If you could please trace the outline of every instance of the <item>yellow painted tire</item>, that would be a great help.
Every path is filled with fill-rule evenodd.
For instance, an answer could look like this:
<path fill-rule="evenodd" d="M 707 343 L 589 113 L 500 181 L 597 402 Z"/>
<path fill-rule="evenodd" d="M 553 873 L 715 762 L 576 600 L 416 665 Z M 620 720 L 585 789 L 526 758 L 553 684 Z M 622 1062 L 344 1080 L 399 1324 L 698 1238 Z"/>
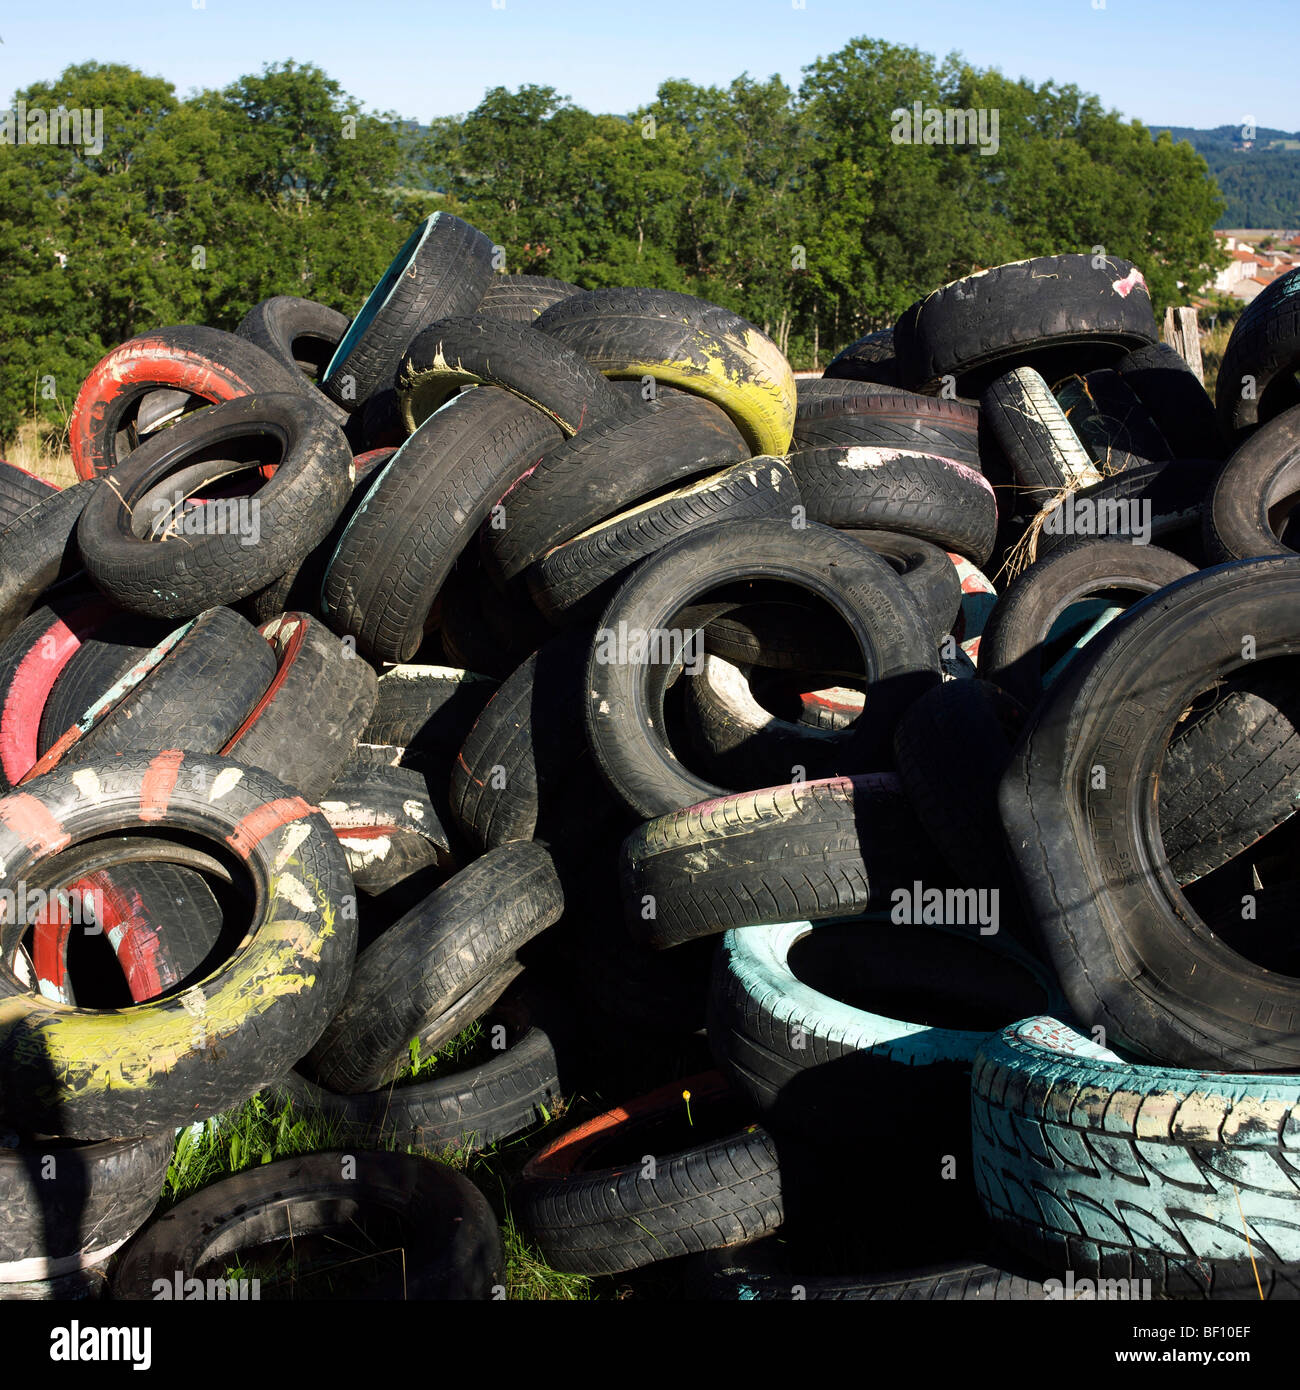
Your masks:
<path fill-rule="evenodd" d="M 61 766 L 0 801 L 0 912 L 0 1004 L 0 1112 L 17 1128 L 75 1139 L 156 1134 L 209 1116 L 242 1101 L 281 1075 L 313 1046 L 344 999 L 356 950 L 356 916 L 348 897 L 353 890 L 342 847 L 319 811 L 271 776 L 220 757 L 169 751 L 125 753 L 93 763 Z M 85 842 L 146 827 L 152 835 L 201 840 L 253 889 L 251 923 L 233 923 L 231 954 L 211 974 L 172 994 L 128 1008 L 95 1010 L 51 1001 L 24 983 L 13 968 L 26 926 L 14 911 L 36 889 L 51 891 L 65 882 Z"/>
<path fill-rule="evenodd" d="M 792 368 L 774 342 L 753 325 L 728 310 L 686 294 L 641 288 L 595 290 L 572 296 L 543 311 L 532 326 L 575 351 L 610 378 L 649 378 L 710 398 L 731 416 L 755 455 L 788 453 L 797 401 Z"/>

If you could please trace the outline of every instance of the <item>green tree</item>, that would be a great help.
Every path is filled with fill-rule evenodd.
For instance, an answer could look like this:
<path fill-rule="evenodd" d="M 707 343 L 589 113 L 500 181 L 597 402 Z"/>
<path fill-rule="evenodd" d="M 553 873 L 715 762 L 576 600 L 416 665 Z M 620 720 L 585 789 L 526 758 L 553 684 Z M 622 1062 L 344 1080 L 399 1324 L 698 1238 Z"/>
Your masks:
<path fill-rule="evenodd" d="M 30 107 L 103 109 L 103 150 L 60 144 L 0 146 L 0 255 L 10 272 L 0 284 L 0 337 L 5 355 L 0 378 L 0 438 L 11 434 L 23 414 L 34 411 L 54 425 L 67 417 L 81 380 L 107 349 L 153 326 L 196 321 L 231 329 L 254 302 L 275 293 L 302 294 L 350 311 L 365 296 L 413 221 L 438 200 L 428 193 L 417 208 L 394 187 L 404 168 L 394 121 L 364 112 L 321 71 L 289 62 L 182 103 L 169 84 L 122 66 L 84 64 L 68 68 L 56 82 L 31 85 L 16 95 Z"/>
<path fill-rule="evenodd" d="M 864 37 L 807 66 L 798 90 L 743 74 L 725 87 L 666 80 L 649 105 L 629 113 L 590 114 L 548 86 L 493 87 L 467 116 L 437 120 L 422 134 L 392 115 L 365 111 L 318 67 L 287 61 L 182 101 L 169 83 L 120 65 L 82 64 L 15 94 L 31 107 L 103 110 L 103 149 L 53 144 L 0 147 L 0 439 L 33 411 L 52 423 L 65 419 L 81 380 L 106 349 L 150 327 L 195 320 L 230 329 L 257 300 L 276 293 L 307 295 L 349 313 L 362 300 L 414 223 L 436 207 L 465 216 L 502 247 L 502 269 L 558 276 L 590 287 L 625 284 L 681 289 L 724 304 L 763 327 L 800 363 L 822 360 L 859 334 L 891 324 L 913 299 L 958 276 L 1019 257 L 1100 247 L 1143 268 L 1157 308 L 1189 299 L 1226 260 L 1210 232 L 1224 205 L 1204 159 L 1187 143 L 1123 119 L 1074 86 L 1011 80 L 997 71 Z M 903 142 L 896 113 L 921 107 L 996 113 L 998 145 Z"/>

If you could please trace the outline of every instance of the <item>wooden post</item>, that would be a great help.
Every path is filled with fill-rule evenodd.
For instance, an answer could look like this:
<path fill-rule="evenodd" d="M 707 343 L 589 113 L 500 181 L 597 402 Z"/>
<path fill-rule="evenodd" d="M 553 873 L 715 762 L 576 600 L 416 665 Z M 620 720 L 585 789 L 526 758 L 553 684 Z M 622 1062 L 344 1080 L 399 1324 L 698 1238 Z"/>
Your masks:
<path fill-rule="evenodd" d="M 1202 383 L 1204 379 L 1196 308 L 1190 307 L 1176 307 L 1170 306 L 1166 309 L 1163 333 L 1164 341 L 1175 349 L 1191 368 Z"/>

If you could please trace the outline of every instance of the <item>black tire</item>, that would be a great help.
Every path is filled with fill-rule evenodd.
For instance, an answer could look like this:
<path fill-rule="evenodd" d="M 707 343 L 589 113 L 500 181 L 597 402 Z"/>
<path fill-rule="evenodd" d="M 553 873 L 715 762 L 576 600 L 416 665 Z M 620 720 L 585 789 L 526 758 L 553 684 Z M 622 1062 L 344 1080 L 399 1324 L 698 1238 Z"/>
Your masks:
<path fill-rule="evenodd" d="M 8 638 L 29 614 L 47 588 L 81 570 L 81 559 L 75 543 L 75 532 L 81 512 L 96 490 L 98 482 L 77 484 L 53 494 L 29 509 L 0 533 L 4 543 L 0 548 L 0 638 Z"/>
<path fill-rule="evenodd" d="M 343 845 L 356 888 L 374 896 L 433 866 L 449 872 L 454 866 L 453 851 L 441 820 L 446 810 L 432 805 L 424 775 L 410 767 L 377 765 L 366 756 L 367 745 L 359 745 L 357 754 L 320 800 L 320 809 Z"/>
<path fill-rule="evenodd" d="M 646 375 L 711 399 L 727 412 L 749 444 L 751 454 L 784 454 L 788 451 L 795 412 L 795 383 L 790 365 L 770 338 L 733 312 L 686 294 L 645 288 L 613 288 L 585 292 L 561 301 L 540 315 L 533 326 L 583 356 L 593 366 L 611 377 L 634 378 Z"/>
<path fill-rule="evenodd" d="M 1300 981 L 1266 972 L 1216 939 L 1186 903 L 1160 850 L 1156 774 L 1175 723 L 1197 693 L 1245 664 L 1240 634 L 1251 634 L 1257 661 L 1295 652 L 1300 560 L 1259 559 L 1201 572 L 1154 594 L 1115 622 L 1108 640 L 1069 666 L 1022 735 L 1000 789 L 1000 809 L 1023 893 L 1074 1012 L 1087 1028 L 1098 1024 L 1130 1051 L 1176 1065 L 1252 1071 L 1300 1068 L 1300 1046 L 1291 1021 L 1300 1003 Z M 1105 770 L 1105 787 L 1096 786 L 1095 766 Z"/>
<path fill-rule="evenodd" d="M 295 611 L 317 614 L 325 570 L 352 516 L 364 500 L 380 471 L 397 450 L 391 447 L 380 447 L 352 457 L 354 477 L 347 500 L 326 537 L 274 582 L 250 596 L 243 605 L 245 611 L 255 623 L 268 622 L 284 612 Z"/>
<path fill-rule="evenodd" d="M 1189 459 L 1163 463 L 1138 463 L 1096 484 L 1075 490 L 1059 504 L 1063 510 L 1049 527 L 1047 508 L 1033 522 L 1035 532 L 1028 552 L 1031 559 L 1042 560 L 1057 549 L 1073 543 L 1078 537 L 1077 519 L 1084 508 L 1098 518 L 1108 513 L 1123 518 L 1124 511 L 1114 509 L 1138 506 L 1150 515 L 1150 539 L 1171 548 L 1175 540 L 1181 541 L 1180 533 L 1188 534 L 1198 544 L 1203 507 L 1221 465 L 1213 460 Z"/>
<path fill-rule="evenodd" d="M 799 485 L 808 520 L 836 527 L 890 530 L 916 536 L 984 564 L 992 554 L 997 532 L 997 503 L 992 487 L 976 469 L 926 450 L 864 446 L 815 448 L 791 454 L 789 462 Z"/>
<path fill-rule="evenodd" d="M 386 384 L 375 389 L 349 418 L 345 427 L 350 443 L 356 452 L 367 452 L 386 447 L 399 448 L 408 436 L 401 416 L 397 393 L 392 384 Z"/>
<path fill-rule="evenodd" d="M 137 615 L 121 614 L 106 604 L 106 615 L 81 640 L 53 682 L 40 713 L 36 751 L 41 756 L 86 713 L 89 704 L 124 681 L 123 690 L 131 688 L 139 677 L 130 675 L 175 629 L 163 620 L 145 620 Z M 141 671 L 154 669 L 152 662 Z M 36 613 L 51 612 L 45 607 Z"/>
<path fill-rule="evenodd" d="M 213 407 L 164 431 L 114 470 L 114 486 L 92 495 L 77 525 L 77 542 L 85 567 L 98 588 L 129 611 L 176 619 L 253 594 L 295 569 L 330 530 L 353 489 L 352 456 L 344 437 L 314 402 L 300 395 L 251 395 Z M 255 463 L 275 465 L 275 473 L 249 498 L 214 499 L 186 514 L 177 503 L 222 478 L 243 473 Z M 232 507 L 235 525 L 226 525 Z"/>
<path fill-rule="evenodd" d="M 760 705 L 750 685 L 750 669 L 737 666 L 711 654 L 704 659 L 701 672 L 686 679 L 685 706 L 686 724 L 702 769 L 721 784 L 757 783 L 766 787 L 801 776 L 820 780 L 859 769 L 854 743 L 859 741 L 859 727 L 830 731 L 781 719 Z"/>
<path fill-rule="evenodd" d="M 552 1267 L 574 1273 L 607 1274 L 638 1268 L 656 1261 L 752 1240 L 778 1229 L 783 1217 L 779 1162 L 771 1138 L 756 1125 L 748 1125 L 719 1075 L 710 1072 L 666 1086 L 573 1129 L 529 1160 L 509 1196 L 516 1221 L 530 1234 Z M 687 1090 L 702 1133 L 696 1139 L 685 1124 L 683 1092 Z M 655 1158 L 650 1177 L 640 1154 L 648 1152 Z M 654 1155 L 657 1139 L 671 1152 Z"/>
<path fill-rule="evenodd" d="M 1203 511 L 1203 539 L 1209 561 L 1217 563 L 1256 556 L 1295 553 L 1300 544 L 1300 530 L 1292 525 L 1296 496 L 1300 491 L 1300 408 L 1289 409 L 1260 428 L 1237 449 L 1215 478 Z"/>
<path fill-rule="evenodd" d="M 276 654 L 276 670 L 265 690 L 240 726 L 220 750 L 222 756 L 259 768 L 295 789 L 312 804 L 317 804 L 342 771 L 372 713 L 378 694 L 375 671 L 324 627 L 320 621 L 302 613 L 286 613 L 257 629 Z"/>
<path fill-rule="evenodd" d="M 764 670 L 799 671 L 831 671 L 863 675 L 863 659 L 851 633 L 842 620 L 820 607 L 806 606 L 797 602 L 769 601 L 736 605 L 709 619 L 704 628 L 704 650 L 736 664 Z"/>
<path fill-rule="evenodd" d="M 1288 1121 L 1300 1099 L 1295 1076 L 1216 1075 L 1134 1064 L 1091 1042 L 1054 1018 L 1038 1017 L 1006 1029 L 982 1046 L 973 1074 L 972 1121 L 977 1186 L 994 1232 L 1047 1268 L 1141 1297 L 1300 1299 L 1300 1255 L 1292 1218 L 1298 1198 Z"/>
<path fill-rule="evenodd" d="M 889 920 L 801 921 L 729 931 L 715 957 L 708 1017 L 709 1040 L 718 1063 L 782 1146 L 788 1222 L 807 1238 L 833 1238 L 871 1218 L 872 1244 L 906 1248 L 929 1236 L 937 1248 L 952 1248 L 957 1232 L 976 1233 L 978 1218 L 970 1151 L 969 1102 L 971 1072 L 978 1049 L 989 1033 L 1025 1015 L 1057 1004 L 1047 970 L 1006 938 L 1000 924 L 997 892 L 951 898 L 957 923 L 972 909 L 969 923 L 921 926 L 922 904 L 889 910 Z M 908 1164 L 890 1169 L 890 1205 L 883 1211 L 866 1195 L 828 1189 L 819 1155 L 830 1145 L 869 1155 L 897 1141 L 900 1114 L 906 1116 Z M 921 882 L 901 887 L 902 905 L 920 898 Z M 845 1106 L 846 1094 L 870 1099 L 865 1104 Z"/>
<path fill-rule="evenodd" d="M 290 369 L 251 342 L 232 333 L 204 326 L 184 325 L 159 329 L 137 336 L 109 352 L 87 376 L 77 396 L 69 426 L 70 446 L 78 478 L 95 478 L 125 460 L 141 441 L 140 415 L 153 406 L 153 424 L 159 426 L 187 405 L 199 408 L 253 394 L 290 393 L 314 400 L 324 415 L 337 424 L 346 416 L 335 404 L 321 397 L 314 386 L 296 367 Z"/>
<path fill-rule="evenodd" d="M 135 749 L 180 749 L 197 753 L 216 753 L 235 734 L 275 677 L 276 663 L 271 647 L 243 618 L 226 608 L 212 608 L 173 631 L 112 688 L 87 695 L 84 711 L 76 722 L 56 738 L 24 780 L 43 774 L 65 758 L 81 762 Z M 65 670 L 57 685 L 75 672 Z"/>
<path fill-rule="evenodd" d="M 960 402 L 917 395 L 893 394 L 823 400 L 801 408 L 796 416 L 791 451 L 797 452 L 828 446 L 865 445 L 888 446 L 931 453 L 950 458 L 978 471 L 981 467 L 978 437 L 979 411 Z M 851 404 L 851 411 L 841 408 Z"/>
<path fill-rule="evenodd" d="M 474 313 L 514 322 L 531 324 L 541 312 L 563 299 L 583 292 L 581 288 L 566 281 L 549 277 L 520 274 L 494 274 Z"/>
<path fill-rule="evenodd" d="M 987 424 L 1021 488 L 1022 499 L 1035 509 L 1064 490 L 1100 483 L 1102 476 L 1043 377 L 1032 368 L 1020 367 L 994 380 L 981 395 L 981 420 Z"/>
<path fill-rule="evenodd" d="M 16 1146 L 0 1145 L 0 1261 L 0 1298 L 13 1291 L 15 1283 L 57 1280 L 103 1263 L 143 1225 L 161 1196 L 173 1146 L 171 1135 L 161 1134 L 151 1138 L 110 1140 L 78 1146 L 32 1140 Z"/>
<path fill-rule="evenodd" d="M 504 1046 L 487 1061 L 466 1068 L 445 1070 L 440 1063 L 435 1075 L 354 1096 L 327 1091 L 292 1071 L 271 1092 L 275 1105 L 291 1104 L 298 1115 L 320 1115 L 362 1141 L 435 1150 L 452 1145 L 462 1153 L 474 1153 L 529 1128 L 546 1116 L 563 1092 L 556 1048 L 548 1022 L 531 1017 L 528 1006 L 502 1009 L 503 999 L 484 1016 L 485 1029 L 496 1029 L 492 1019 L 499 1017 Z"/>
<path fill-rule="evenodd" d="M 235 330 L 237 335 L 255 344 L 285 367 L 301 372 L 310 380 L 319 381 L 327 365 L 349 328 L 349 318 L 330 307 L 305 298 L 283 295 L 263 300 L 248 311 Z"/>
<path fill-rule="evenodd" d="M 140 439 L 167 424 L 174 423 L 185 414 L 206 404 L 201 396 L 197 396 L 185 390 L 152 390 L 140 401 L 135 413 L 135 430 Z"/>
<path fill-rule="evenodd" d="M 895 733 L 894 750 L 898 776 L 912 808 L 935 846 L 965 886 L 1000 885 L 1010 881 L 1010 864 L 998 814 L 998 787 L 1026 712 L 1023 706 L 999 687 L 984 679 L 946 682 L 923 695 L 903 713 Z"/>
<path fill-rule="evenodd" d="M 792 521 L 801 498 L 793 474 L 784 459 L 765 457 L 751 460 L 682 487 L 609 518 L 545 554 L 526 571 L 528 587 L 541 612 L 557 623 L 590 616 L 594 619 L 628 570 L 672 541 L 702 525 L 761 517 L 786 517 Z"/>
<path fill-rule="evenodd" d="M 1199 378 L 1182 356 L 1170 345 L 1160 342 L 1132 351 L 1115 364 L 1115 369 L 1146 407 L 1171 449 L 1173 458 L 1221 458 L 1226 456 L 1226 444 L 1223 440 L 1214 405 Z"/>
<path fill-rule="evenodd" d="M 190 980 L 219 945 L 223 926 L 223 909 L 203 875 L 179 864 L 142 862 L 94 876 L 107 903 L 111 892 L 119 929 L 110 939 L 130 997 L 138 1003 L 153 999 Z"/>
<path fill-rule="evenodd" d="M 61 489 L 19 466 L 0 459 L 0 529 L 6 528 L 32 507 L 45 500 Z"/>
<path fill-rule="evenodd" d="M 1234 325 L 1216 379 L 1217 415 L 1227 439 L 1238 444 L 1247 432 L 1300 403 L 1300 383 L 1295 375 L 1300 368 L 1300 300 L 1297 296 L 1300 274 L 1294 269 L 1270 283 L 1247 307 Z"/>
<path fill-rule="evenodd" d="M 471 670 L 427 665 L 396 665 L 379 676 L 376 705 L 361 736 L 361 742 L 373 744 L 394 744 L 426 756 L 437 765 L 450 768 L 475 722 L 500 685 L 496 680 Z"/>
<path fill-rule="evenodd" d="M 350 411 L 355 410 L 377 389 L 390 386 L 400 358 L 420 330 L 437 319 L 473 313 L 492 276 L 492 244 L 485 235 L 461 219 L 444 212 L 436 212 L 419 223 L 357 313 L 324 372 L 320 385 L 328 396 Z"/>
<path fill-rule="evenodd" d="M 294 1241 L 342 1243 L 360 1238 L 378 1248 L 400 1239 L 402 1259 L 393 1273 L 362 1275 L 350 1298 L 432 1300 L 488 1299 L 499 1282 L 504 1262 L 501 1234 L 486 1198 L 468 1179 L 451 1168 L 412 1154 L 318 1152 L 250 1168 L 202 1189 L 152 1222 L 124 1255 L 113 1278 L 115 1299 L 138 1300 L 184 1297 L 185 1282 L 240 1250 L 280 1251 Z M 382 1226 L 371 1234 L 365 1228 L 382 1213 Z"/>
<path fill-rule="evenodd" d="M 1159 462 L 1173 458 L 1173 452 L 1143 403 L 1129 384 L 1115 370 L 1105 369 L 1069 377 L 1055 385 L 1054 393 L 1075 433 L 1091 457 L 1106 472 L 1118 471 L 1114 464 L 1122 460 L 1125 466 L 1132 466 L 1132 461 Z"/>
<path fill-rule="evenodd" d="M 550 856 L 541 845 L 514 842 L 488 852 L 448 881 L 359 954 L 346 998 L 304 1063 L 305 1070 L 324 1087 L 346 1093 L 373 1091 L 393 1079 L 409 1064 L 409 1043 L 418 1037 L 424 1050 L 432 1051 L 489 1008 L 511 980 L 517 949 L 558 920 L 565 904 Z M 457 1015 L 457 1004 L 486 983 L 495 990 L 476 995 L 477 1009 L 467 1017 Z"/>
<path fill-rule="evenodd" d="M 1075 602 L 1107 592 L 1113 605 L 1133 602 L 1195 573 L 1197 568 L 1176 555 L 1152 545 L 1136 545 L 1123 540 L 1083 540 L 1062 547 L 1024 571 L 1002 592 L 985 626 L 980 645 L 980 672 L 1030 710 L 1042 699 L 1044 669 L 1080 646 L 1069 647 L 1074 634 L 1067 634 L 1060 643 L 1064 650 L 1048 649 L 1048 639 L 1056 623 Z"/>
<path fill-rule="evenodd" d="M 548 416 L 569 437 L 597 419 L 631 413 L 636 407 L 581 356 L 530 326 L 477 317 L 444 319 L 421 331 L 409 346 L 398 365 L 395 383 L 404 424 L 411 434 L 463 385 L 493 385 L 509 391 Z"/>
<path fill-rule="evenodd" d="M 831 673 L 799 671 L 793 672 L 778 672 L 759 667 L 749 667 L 750 685 L 763 707 L 792 722 L 809 727 L 833 731 L 846 728 L 864 712 L 865 692 L 858 687 L 865 683 Z"/>
<path fill-rule="evenodd" d="M 664 398 L 630 419 L 609 419 L 595 423 L 548 454 L 501 498 L 503 526 L 484 529 L 484 566 L 499 584 L 507 583 L 550 550 L 613 515 L 687 479 L 749 458 L 749 449 L 724 412 L 710 402 L 685 394 Z"/>
<path fill-rule="evenodd" d="M 901 386 L 892 328 L 870 333 L 848 345 L 838 353 L 824 371 L 823 379 L 842 379 L 878 383 L 897 387 Z"/>
<path fill-rule="evenodd" d="M 479 672 L 501 682 L 555 633 L 555 629 L 545 623 L 528 597 L 513 590 L 509 597 L 502 596 L 484 573 L 480 559 L 483 549 L 480 533 L 460 556 L 436 598 L 436 650 L 426 644 L 416 651 L 419 657 Z M 537 625 L 545 625 L 545 635 L 536 631 Z"/>
<path fill-rule="evenodd" d="M 379 660 L 408 662 L 418 649 L 432 604 L 457 559 L 501 495 L 563 437 L 558 427 L 540 412 L 500 388 L 484 386 L 465 393 L 423 424 L 386 466 L 346 528 L 326 571 L 321 599 L 322 610 L 336 631 L 353 634 L 363 655 Z"/>
<path fill-rule="evenodd" d="M 629 807 L 648 819 L 727 793 L 681 766 L 663 732 L 664 688 L 676 662 L 703 659 L 702 629 L 718 610 L 706 601 L 690 606 L 701 595 L 753 579 L 785 581 L 824 601 L 844 620 L 858 646 L 869 682 L 872 713 L 854 750 L 863 771 L 876 770 L 873 753 L 886 757 L 894 726 L 904 707 L 937 680 L 937 662 L 925 614 L 888 564 L 859 543 L 818 525 L 797 531 L 783 521 L 769 518 L 701 527 L 647 559 L 620 588 L 602 616 L 587 668 L 587 728 L 597 763 L 611 788 Z M 638 660 L 635 646 L 619 644 L 622 633 L 655 637 L 654 649 Z"/>
<path fill-rule="evenodd" d="M 920 839 L 896 778 L 877 775 L 787 785 L 729 796 L 650 821 L 627 837 L 620 855 L 623 895 L 630 931 L 662 949 L 735 927 L 844 916 L 873 906 L 894 887 L 928 876 L 934 857 Z"/>
<path fill-rule="evenodd" d="M 187 832 L 229 847 L 252 881 L 260 907 L 242 950 L 186 992 L 126 1009 L 96 1012 L 42 1000 L 9 969 L 24 924 L 4 928 L 0 994 L 7 996 L 0 1031 L 0 1081 L 9 1122 L 38 1133 L 85 1139 L 114 1133 L 159 1134 L 233 1106 L 278 1078 L 313 1045 L 345 995 L 355 950 L 356 922 L 344 913 L 343 897 L 352 890 L 343 853 L 325 819 L 280 783 L 225 759 L 173 752 L 130 753 L 76 769 L 57 768 L 0 804 L 0 861 L 6 866 L 5 885 L 57 875 L 59 851 L 143 820 L 161 834 Z"/>
<path fill-rule="evenodd" d="M 928 616 L 935 641 L 939 642 L 953 630 L 962 601 L 961 581 L 955 565 L 944 550 L 920 538 L 884 530 L 864 530 L 848 530 L 847 532 L 890 563 L 916 598 L 920 606 Z"/>
<path fill-rule="evenodd" d="M 909 307 L 894 327 L 894 342 L 903 384 L 913 389 L 936 389 L 945 376 L 955 376 L 960 395 L 977 392 L 1012 365 L 1033 365 L 1050 381 L 1071 372 L 1106 365 L 1127 352 L 1158 340 L 1150 296 L 1140 273 L 1128 262 L 1107 256 L 1099 269 L 1088 254 L 1062 254 L 1014 262 L 950 282 Z"/>
<path fill-rule="evenodd" d="M 974 1258 L 949 1260 L 941 1264 L 849 1275 L 814 1274 L 794 1262 L 776 1240 L 765 1240 L 735 1250 L 701 1257 L 701 1262 L 688 1276 L 693 1297 L 716 1301 L 844 1301 L 911 1302 L 966 1301 L 979 1302 L 1040 1301 L 1050 1298 L 1041 1281 Z"/>
<path fill-rule="evenodd" d="M 458 824 L 473 845 L 483 852 L 513 841 L 538 839 L 561 854 L 568 850 L 590 854 L 592 838 L 612 825 L 616 829 L 627 820 L 605 786 L 589 748 L 583 716 L 585 668 L 591 640 L 590 630 L 583 629 L 555 638 L 523 662 L 486 704 L 456 757 L 451 773 L 451 808 Z"/>
<path fill-rule="evenodd" d="M 797 396 L 796 431 L 800 417 L 809 412 L 815 417 L 823 406 L 828 414 L 854 413 L 860 402 L 868 402 L 882 395 L 911 396 L 916 393 L 906 392 L 900 387 L 879 383 L 842 379 L 801 377 L 796 380 Z"/>
<path fill-rule="evenodd" d="M 1228 679 L 1215 692 L 1213 705 L 1182 726 L 1166 752 L 1159 779 L 1159 823 L 1164 850 L 1177 881 L 1183 886 L 1214 871 L 1300 810 L 1300 694 L 1293 662 L 1285 671 L 1246 671 Z"/>

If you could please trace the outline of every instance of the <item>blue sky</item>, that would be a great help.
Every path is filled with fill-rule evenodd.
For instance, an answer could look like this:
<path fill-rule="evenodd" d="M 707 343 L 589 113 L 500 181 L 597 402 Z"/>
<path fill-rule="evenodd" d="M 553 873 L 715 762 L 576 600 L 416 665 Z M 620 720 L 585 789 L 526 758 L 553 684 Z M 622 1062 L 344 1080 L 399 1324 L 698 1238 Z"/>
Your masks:
<path fill-rule="evenodd" d="M 128 63 L 171 80 L 180 92 L 220 85 L 281 58 L 316 63 L 369 107 L 423 120 L 470 110 L 490 85 L 548 84 L 593 111 L 624 111 L 650 99 L 667 76 L 720 85 L 743 71 L 760 78 L 776 72 L 797 86 L 801 67 L 861 34 L 940 54 L 956 50 L 979 67 L 996 66 L 1009 76 L 1074 83 L 1123 113 L 1150 123 L 1210 126 L 1244 121 L 1295 130 L 1300 124 L 1294 65 L 1283 60 L 1296 15 L 1295 0 L 1262 0 L 1247 7 L 1189 0 L 852 0 L 765 0 L 415 0 L 120 0 L 63 0 L 55 7 L 9 0 L 0 12 L 0 100 L 6 104 L 15 89 L 87 59 Z"/>

